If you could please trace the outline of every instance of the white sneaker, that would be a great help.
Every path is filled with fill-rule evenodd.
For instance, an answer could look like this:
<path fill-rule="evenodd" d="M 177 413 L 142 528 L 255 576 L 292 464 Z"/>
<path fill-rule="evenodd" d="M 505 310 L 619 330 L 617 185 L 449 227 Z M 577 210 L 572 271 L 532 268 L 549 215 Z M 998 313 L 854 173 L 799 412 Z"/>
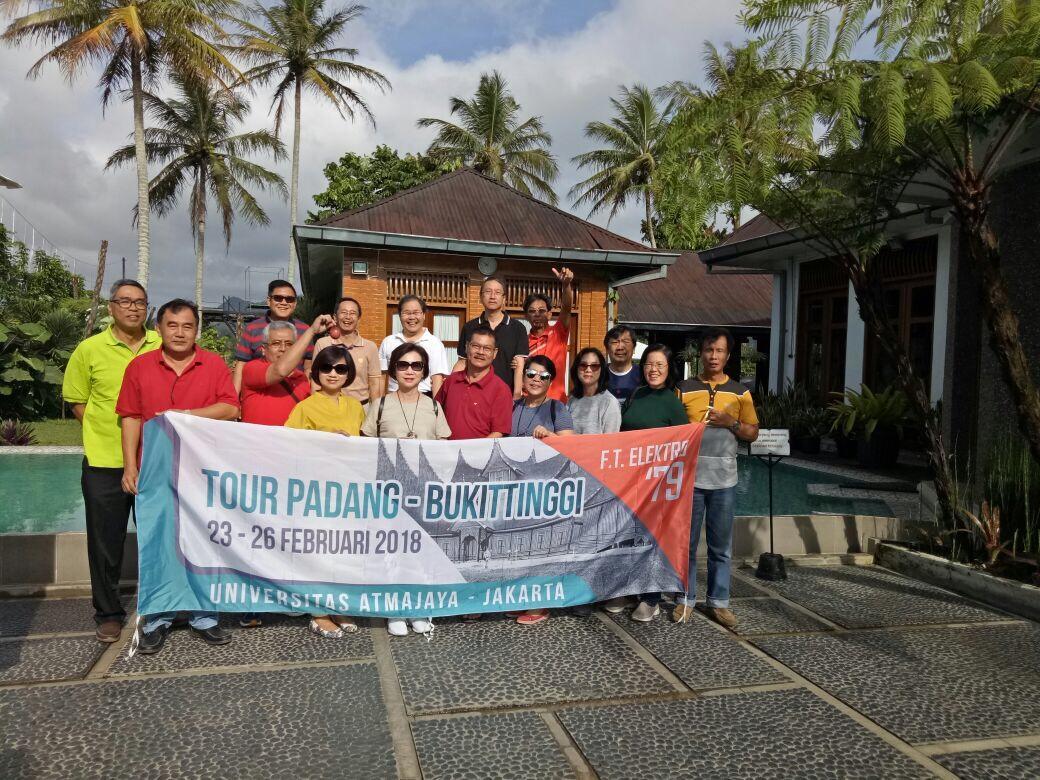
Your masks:
<path fill-rule="evenodd" d="M 394 636 L 407 636 L 408 632 L 407 622 L 403 619 L 390 619 L 387 623 L 387 630 L 389 635 Z"/>
<path fill-rule="evenodd" d="M 424 634 L 430 631 L 432 627 L 431 622 L 425 619 L 415 619 L 411 621 L 412 630 L 416 633 Z"/>
<path fill-rule="evenodd" d="M 651 604 L 642 600 L 635 610 L 631 614 L 631 619 L 638 622 L 651 622 L 659 613 L 660 609 L 658 604 Z"/>

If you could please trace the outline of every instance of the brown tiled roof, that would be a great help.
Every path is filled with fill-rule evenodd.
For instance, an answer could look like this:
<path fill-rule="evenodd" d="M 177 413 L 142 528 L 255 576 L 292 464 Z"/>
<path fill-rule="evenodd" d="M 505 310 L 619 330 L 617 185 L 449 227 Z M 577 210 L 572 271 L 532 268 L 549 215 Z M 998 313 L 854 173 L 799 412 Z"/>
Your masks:
<path fill-rule="evenodd" d="M 332 216 L 319 224 L 331 227 L 553 248 L 632 251 L 653 251 L 642 244 L 611 232 L 531 197 L 469 168 L 462 168 L 429 182 L 400 192 L 382 201 Z"/>
<path fill-rule="evenodd" d="M 719 244 L 720 246 L 734 244 L 771 234 L 784 232 L 782 228 L 763 214 L 758 214 L 740 227 Z"/>
<path fill-rule="evenodd" d="M 675 264 L 669 267 L 666 278 L 620 286 L 619 321 L 629 323 L 662 323 L 720 325 L 770 325 L 772 281 L 771 275 L 758 274 L 708 273 L 705 265 L 694 252 L 683 252 Z"/>

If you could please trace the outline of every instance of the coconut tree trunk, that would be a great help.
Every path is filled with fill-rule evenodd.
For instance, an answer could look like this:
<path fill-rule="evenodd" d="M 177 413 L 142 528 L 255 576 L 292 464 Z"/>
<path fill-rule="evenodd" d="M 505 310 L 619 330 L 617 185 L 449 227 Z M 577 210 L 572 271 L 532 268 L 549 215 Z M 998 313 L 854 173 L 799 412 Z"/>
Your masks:
<path fill-rule="evenodd" d="M 981 299 L 983 314 L 990 333 L 990 345 L 996 356 L 1015 405 L 1020 430 L 1027 440 L 1032 456 L 1040 464 L 1040 393 L 1020 338 L 1019 324 L 1002 270 L 998 240 L 986 217 L 988 195 L 984 188 L 967 186 L 955 197 L 954 208 L 964 232 L 970 263 L 981 280 Z"/>
<path fill-rule="evenodd" d="M 841 265 L 852 283 L 861 316 L 887 357 L 896 368 L 900 385 L 907 396 L 916 417 L 923 427 L 928 447 L 928 459 L 934 475 L 937 501 L 945 523 L 949 526 L 957 523 L 959 516 L 953 477 L 938 418 L 934 411 L 923 381 L 916 374 L 908 353 L 886 313 L 880 286 L 870 278 L 856 258 L 849 257 L 841 259 Z"/>
<path fill-rule="evenodd" d="M 647 234 L 651 248 L 657 247 L 652 217 L 653 213 L 652 195 L 649 186 L 644 192 L 645 217 L 647 226 Z"/>
<path fill-rule="evenodd" d="M 301 120 L 301 107 L 302 85 L 298 78 L 295 84 L 294 117 L 294 128 L 292 153 L 290 195 L 290 238 L 288 274 L 287 278 L 290 283 L 294 282 L 297 257 L 295 244 L 291 231 L 297 221 L 298 207 L 298 192 Z"/>
<path fill-rule="evenodd" d="M 142 65 L 139 56 L 135 49 L 131 54 L 132 97 L 135 153 L 136 157 L 138 201 L 137 217 L 138 253 L 137 281 L 147 288 L 150 268 L 149 255 L 150 231 L 150 212 L 146 147 L 144 137 L 144 115 Z"/>
<path fill-rule="evenodd" d="M 203 283 L 205 256 L 206 205 L 204 195 L 201 202 L 200 213 L 196 225 L 196 261 L 195 284 L 195 302 L 201 309 L 203 298 Z"/>

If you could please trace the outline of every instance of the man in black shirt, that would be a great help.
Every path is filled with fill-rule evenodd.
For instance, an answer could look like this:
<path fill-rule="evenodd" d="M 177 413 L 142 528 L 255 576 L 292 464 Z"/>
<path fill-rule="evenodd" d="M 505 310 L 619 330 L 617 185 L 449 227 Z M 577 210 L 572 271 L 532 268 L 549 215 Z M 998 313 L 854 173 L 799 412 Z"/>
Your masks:
<path fill-rule="evenodd" d="M 473 330 L 480 326 L 490 327 L 495 333 L 497 353 L 493 363 L 493 371 L 512 391 L 514 399 L 521 398 L 522 378 L 522 363 L 518 368 L 513 368 L 513 359 L 517 356 L 526 356 L 528 352 L 528 338 L 527 331 L 522 322 L 508 316 L 504 311 L 505 301 L 505 291 L 503 282 L 498 278 L 493 276 L 485 279 L 481 286 L 480 297 L 484 310 L 481 315 L 467 322 L 463 327 L 458 346 L 459 358 L 452 371 L 462 370 L 465 363 L 466 346 Z"/>

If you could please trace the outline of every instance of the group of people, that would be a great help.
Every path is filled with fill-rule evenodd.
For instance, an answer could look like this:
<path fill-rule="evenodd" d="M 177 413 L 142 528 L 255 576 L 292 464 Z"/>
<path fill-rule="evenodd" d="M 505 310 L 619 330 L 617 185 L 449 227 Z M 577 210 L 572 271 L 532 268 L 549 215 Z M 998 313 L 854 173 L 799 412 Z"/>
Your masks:
<path fill-rule="evenodd" d="M 636 333 L 624 324 L 607 332 L 604 352 L 592 346 L 581 349 L 566 370 L 574 276 L 570 268 L 552 269 L 561 289 L 559 318 L 552 323 L 552 300 L 539 292 L 529 295 L 522 305 L 530 327 L 505 312 L 505 284 L 491 276 L 480 285 L 481 314 L 463 326 L 454 365 L 443 343 L 426 326 L 427 304 L 418 296 L 406 295 L 397 303 L 401 331 L 386 337 L 379 346 L 359 335 L 362 305 L 349 295 L 338 300 L 332 315 L 321 314 L 309 325 L 294 318 L 298 295 L 291 283 L 278 279 L 268 286 L 267 313 L 241 329 L 232 371 L 220 356 L 198 346 L 199 311 L 193 302 L 177 298 L 158 307 L 155 332 L 145 328 L 149 303 L 144 286 L 128 278 L 112 285 L 109 304 L 112 325 L 78 345 L 66 371 L 62 394 L 83 426 L 84 455 L 82 483 L 86 512 L 89 564 L 98 641 L 117 642 L 126 616 L 118 591 L 123 549 L 138 483 L 143 423 L 164 412 L 369 437 L 443 439 L 568 436 L 662 427 L 697 422 L 706 424 L 696 476 L 690 556 L 690 591 L 678 596 L 673 620 L 689 621 L 695 594 L 696 550 L 701 527 L 707 521 L 708 567 L 707 614 L 727 627 L 736 624 L 728 603 L 737 440 L 754 441 L 758 428 L 750 393 L 724 373 L 734 342 L 725 329 L 708 330 L 701 338 L 701 375 L 681 381 L 672 351 L 663 344 L 650 345 L 635 363 Z M 144 615 L 137 651 L 149 655 L 162 650 L 176 615 Z M 189 627 L 208 644 L 225 645 L 232 637 L 213 612 L 190 614 Z M 321 637 L 338 638 L 359 629 L 354 619 L 345 615 L 312 615 L 308 626 Z M 418 615 L 388 621 L 387 631 L 396 636 L 429 630 L 429 621 Z M 659 614 L 661 594 L 641 594 L 630 617 L 648 622 Z M 510 614 L 526 626 L 547 620 L 548 609 Z M 628 596 L 604 603 L 605 610 L 619 612 L 631 606 Z M 245 627 L 260 625 L 261 615 L 244 613 L 239 622 Z M 574 609 L 578 614 L 591 615 L 592 605 Z"/>

